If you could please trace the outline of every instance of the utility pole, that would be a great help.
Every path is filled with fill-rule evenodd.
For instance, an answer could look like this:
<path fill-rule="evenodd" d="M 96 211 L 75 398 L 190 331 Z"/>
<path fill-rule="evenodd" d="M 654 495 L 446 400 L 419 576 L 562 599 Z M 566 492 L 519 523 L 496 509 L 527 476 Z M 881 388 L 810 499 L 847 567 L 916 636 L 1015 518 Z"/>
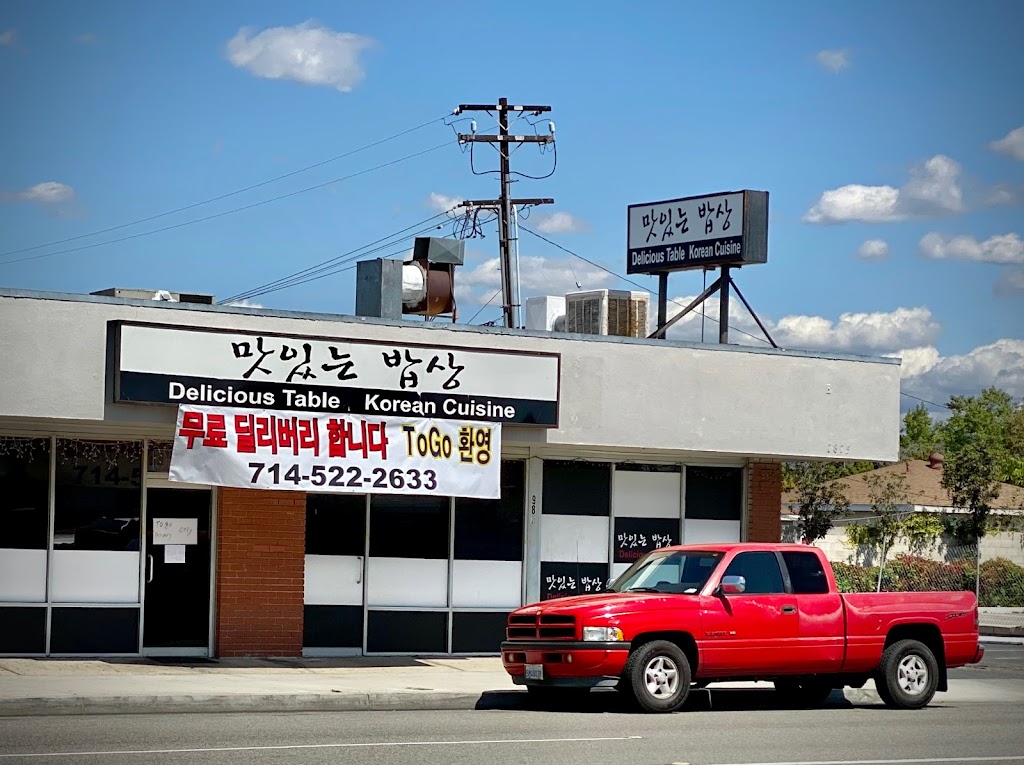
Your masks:
<path fill-rule="evenodd" d="M 501 284 L 504 325 L 508 327 L 516 327 L 518 323 L 517 285 L 513 285 L 512 242 L 512 208 L 518 205 L 552 204 L 554 200 L 550 198 L 516 199 L 511 198 L 511 180 L 510 157 L 512 144 L 534 143 L 543 145 L 554 142 L 553 124 L 549 135 L 510 135 L 509 112 L 527 113 L 537 116 L 550 111 L 552 107 L 545 105 L 509 105 L 507 98 L 499 98 L 498 104 L 460 104 L 453 113 L 457 115 L 467 112 L 498 112 L 498 134 L 478 134 L 474 128 L 470 134 L 459 134 L 459 143 L 487 143 L 496 145 L 500 156 L 499 172 L 500 180 L 500 197 L 495 200 L 468 200 L 462 203 L 462 207 L 496 209 L 499 220 L 499 260 L 501 271 Z"/>

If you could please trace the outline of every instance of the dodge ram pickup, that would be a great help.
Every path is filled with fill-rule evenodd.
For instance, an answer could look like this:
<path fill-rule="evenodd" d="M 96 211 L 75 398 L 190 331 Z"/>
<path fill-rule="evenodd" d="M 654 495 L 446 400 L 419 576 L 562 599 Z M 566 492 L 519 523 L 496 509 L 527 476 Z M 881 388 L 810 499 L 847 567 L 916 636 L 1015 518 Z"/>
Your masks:
<path fill-rule="evenodd" d="M 556 599 L 524 606 L 508 616 L 506 640 L 500 645 L 504 666 L 515 684 L 525 685 L 532 696 L 551 698 L 562 689 L 612 687 L 629 693 L 644 712 L 672 712 L 682 708 L 692 687 L 727 681 L 771 681 L 786 706 L 811 707 L 824 704 L 834 688 L 861 687 L 871 678 L 883 703 L 895 708 L 921 708 L 947 687 L 947 669 L 979 662 L 985 650 L 979 645 L 977 599 L 972 592 L 838 593 L 830 564 L 819 549 L 799 544 L 748 544 L 682 545 L 652 551 L 637 561 L 602 593 Z"/>

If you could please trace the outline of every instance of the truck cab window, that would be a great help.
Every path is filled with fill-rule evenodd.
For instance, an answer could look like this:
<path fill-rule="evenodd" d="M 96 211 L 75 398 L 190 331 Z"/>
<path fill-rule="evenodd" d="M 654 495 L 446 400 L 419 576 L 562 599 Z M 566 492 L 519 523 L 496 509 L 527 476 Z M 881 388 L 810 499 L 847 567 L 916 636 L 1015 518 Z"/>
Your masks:
<path fill-rule="evenodd" d="M 746 583 L 745 594 L 783 594 L 785 590 L 782 574 L 776 557 L 773 552 L 744 552 L 736 556 L 729 565 L 723 576 L 743 576 Z"/>
<path fill-rule="evenodd" d="M 809 552 L 783 552 L 782 555 L 790 576 L 794 594 L 829 594 L 829 583 L 819 558 L 816 554 Z"/>

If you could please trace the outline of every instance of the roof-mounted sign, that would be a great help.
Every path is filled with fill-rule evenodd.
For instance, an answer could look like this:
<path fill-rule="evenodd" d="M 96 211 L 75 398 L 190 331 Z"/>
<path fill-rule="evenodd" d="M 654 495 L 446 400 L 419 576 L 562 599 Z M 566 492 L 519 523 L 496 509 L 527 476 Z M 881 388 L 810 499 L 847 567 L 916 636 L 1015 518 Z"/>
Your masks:
<path fill-rule="evenodd" d="M 627 228 L 627 273 L 654 273 L 730 265 L 739 266 L 767 262 L 768 191 L 742 190 L 629 206 Z"/>

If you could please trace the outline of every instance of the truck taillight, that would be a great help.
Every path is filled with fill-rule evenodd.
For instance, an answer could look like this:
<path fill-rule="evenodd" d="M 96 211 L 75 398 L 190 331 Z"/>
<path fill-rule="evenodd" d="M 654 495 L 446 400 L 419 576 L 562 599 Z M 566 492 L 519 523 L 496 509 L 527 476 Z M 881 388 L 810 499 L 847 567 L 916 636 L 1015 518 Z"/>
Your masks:
<path fill-rule="evenodd" d="M 979 608 L 975 606 L 974 613 L 974 626 L 977 630 L 980 626 L 980 617 Z"/>

